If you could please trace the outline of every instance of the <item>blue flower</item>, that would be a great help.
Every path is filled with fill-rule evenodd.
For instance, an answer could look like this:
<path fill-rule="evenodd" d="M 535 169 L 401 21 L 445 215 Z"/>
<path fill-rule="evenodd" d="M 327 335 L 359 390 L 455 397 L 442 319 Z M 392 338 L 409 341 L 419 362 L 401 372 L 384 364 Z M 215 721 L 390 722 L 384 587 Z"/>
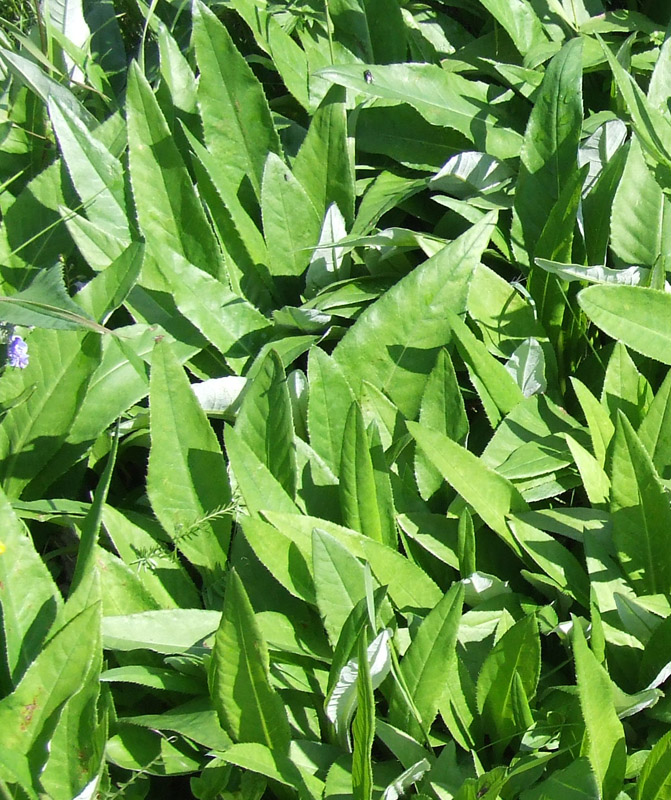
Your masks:
<path fill-rule="evenodd" d="M 23 340 L 21 336 L 13 335 L 7 347 L 8 362 L 10 366 L 22 369 L 27 368 L 29 360 L 27 343 Z"/>

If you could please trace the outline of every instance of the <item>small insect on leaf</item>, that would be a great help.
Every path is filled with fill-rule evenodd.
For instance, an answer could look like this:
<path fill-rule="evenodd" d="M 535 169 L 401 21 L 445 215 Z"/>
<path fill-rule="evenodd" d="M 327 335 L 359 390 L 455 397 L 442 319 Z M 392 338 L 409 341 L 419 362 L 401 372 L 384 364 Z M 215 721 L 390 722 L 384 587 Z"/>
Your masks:
<path fill-rule="evenodd" d="M 364 73 L 364 78 L 367 84 L 372 84 L 373 82 L 373 78 L 372 74 L 370 70 L 366 70 Z"/>
<path fill-rule="evenodd" d="M 484 786 L 477 792 L 476 796 L 476 800 L 478 800 L 486 795 L 489 789 L 489 787 L 488 786 Z"/>

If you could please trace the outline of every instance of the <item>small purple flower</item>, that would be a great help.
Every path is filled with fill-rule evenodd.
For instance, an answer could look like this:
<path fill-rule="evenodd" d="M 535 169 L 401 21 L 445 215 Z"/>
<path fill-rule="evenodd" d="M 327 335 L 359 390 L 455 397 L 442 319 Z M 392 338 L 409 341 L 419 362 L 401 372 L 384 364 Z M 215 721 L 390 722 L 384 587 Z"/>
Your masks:
<path fill-rule="evenodd" d="M 29 360 L 27 343 L 19 335 L 13 335 L 7 347 L 8 362 L 10 366 L 22 369 L 27 368 Z"/>

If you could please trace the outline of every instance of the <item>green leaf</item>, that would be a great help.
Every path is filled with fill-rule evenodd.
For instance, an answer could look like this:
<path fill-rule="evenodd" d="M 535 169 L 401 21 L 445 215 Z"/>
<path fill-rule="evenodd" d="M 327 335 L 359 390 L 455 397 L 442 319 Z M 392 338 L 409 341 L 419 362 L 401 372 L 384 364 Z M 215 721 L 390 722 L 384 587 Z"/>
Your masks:
<path fill-rule="evenodd" d="M 656 394 L 637 432 L 640 439 L 649 454 L 658 473 L 663 478 L 668 478 L 671 465 L 671 371 L 668 372 Z"/>
<path fill-rule="evenodd" d="M 633 128 L 637 135 L 649 165 L 657 181 L 662 188 L 671 188 L 671 124 L 662 111 L 647 98 L 631 76 L 624 68 L 604 43 L 600 42 L 603 51 L 611 68 L 617 86 L 622 95 L 631 118 Z"/>
<path fill-rule="evenodd" d="M 288 754 L 290 734 L 286 713 L 279 695 L 273 689 L 270 680 L 268 651 L 254 617 L 254 613 L 242 583 L 234 569 L 228 575 L 224 607 L 212 654 L 210 673 L 210 689 L 213 701 L 223 728 L 235 742 L 257 742 L 282 755 Z"/>
<path fill-rule="evenodd" d="M 196 695 L 202 694 L 204 689 L 204 682 L 179 673 L 174 670 L 140 665 L 129 665 L 105 670 L 99 677 L 102 682 L 117 683 L 129 683 L 150 688 Z"/>
<path fill-rule="evenodd" d="M 452 361 L 447 350 L 443 349 L 439 352 L 436 363 L 428 378 L 419 411 L 419 421 L 423 426 L 439 431 L 458 443 L 463 443 L 469 431 L 469 423 Z M 440 488 L 444 479 L 421 450 L 417 451 L 415 458 L 415 474 L 420 493 L 426 501 Z"/>
<path fill-rule="evenodd" d="M 48 103 L 49 116 L 71 179 L 80 199 L 88 219 L 107 233 L 125 242 L 131 240 L 124 192 L 123 166 L 102 143 L 92 135 L 86 125 L 69 110 L 51 98 Z"/>
<path fill-rule="evenodd" d="M 312 538 L 312 566 L 317 603 L 327 634 L 333 646 L 337 644 L 344 624 L 355 606 L 365 595 L 364 567 L 348 549 L 325 531 L 315 528 Z"/>
<path fill-rule="evenodd" d="M 224 276 L 224 270 L 217 242 L 178 149 L 148 82 L 136 64 L 132 64 L 129 73 L 127 96 L 127 113 L 130 174 L 139 225 L 146 238 L 148 247 L 159 260 L 175 251 L 193 265 L 216 277 Z"/>
<path fill-rule="evenodd" d="M 11 409 L 0 423 L 0 453 L 3 459 L 0 469 L 4 491 L 11 497 L 17 497 L 25 490 L 29 493 L 42 494 L 41 473 L 63 446 L 100 359 L 100 339 L 99 334 L 35 329 L 28 339 L 30 350 L 30 362 L 27 368 L 2 377 L 8 396 L 16 396 L 26 389 L 35 387 L 24 403 Z"/>
<path fill-rule="evenodd" d="M 523 795 L 524 800 L 596 800 L 599 796 L 599 789 L 588 758 L 578 758 L 569 766 L 557 770 L 546 779 Z"/>
<path fill-rule="evenodd" d="M 271 56 L 273 62 L 288 90 L 305 109 L 311 110 L 323 96 L 323 92 L 319 93 L 317 99 L 313 102 L 315 93 L 323 82 L 312 75 L 305 52 L 284 29 L 275 16 L 251 0 L 233 0 L 232 6 L 249 26 L 260 48 Z"/>
<path fill-rule="evenodd" d="M 493 104 L 496 94 L 486 84 L 468 80 L 459 75 L 430 64 L 405 63 L 388 65 L 362 64 L 328 67 L 319 71 L 316 75 L 366 95 L 407 103 L 412 106 L 431 124 L 456 129 L 475 144 L 478 150 L 502 159 L 512 158 L 520 152 L 521 136 L 508 124 L 504 114 Z M 373 81 L 367 82 L 366 73 L 371 75 Z"/>
<path fill-rule="evenodd" d="M 326 520 L 308 516 L 269 511 L 264 514 L 270 522 L 295 541 L 297 545 L 303 552 L 308 553 L 314 528 L 318 528 L 330 534 L 348 549 L 352 555 L 368 562 L 377 581 L 382 586 L 388 586 L 390 599 L 400 608 L 432 608 L 443 594 L 424 571 L 395 550 L 353 531 Z"/>
<path fill-rule="evenodd" d="M 450 309 L 445 310 L 454 335 L 459 353 L 466 364 L 476 389 L 480 395 L 492 426 L 496 427 L 502 416 L 510 412 L 525 397 L 507 368 L 489 354 L 484 344 L 479 341 L 457 314 Z"/>
<path fill-rule="evenodd" d="M 357 681 L 358 677 L 360 660 L 362 653 L 359 649 L 360 655 L 350 660 L 342 669 L 337 680 L 330 693 L 326 705 L 326 716 L 333 723 L 337 738 L 343 747 L 347 746 L 349 741 L 349 734 L 348 727 L 358 703 Z M 377 688 L 387 676 L 391 668 L 390 642 L 391 634 L 390 629 L 385 629 L 377 636 L 364 652 L 373 689 Z M 361 633 L 359 641 L 365 637 Z"/>
<path fill-rule="evenodd" d="M 557 202 L 566 183 L 576 170 L 578 146 L 582 127 L 582 40 L 574 37 L 554 57 L 547 68 L 528 122 L 521 154 L 520 170 L 515 195 L 515 219 L 520 231 L 520 235 L 530 259 L 550 213 Z"/>
<path fill-rule="evenodd" d="M 359 636 L 357 687 L 357 712 L 352 726 L 353 742 L 352 771 L 352 797 L 356 800 L 372 800 L 373 789 L 372 747 L 375 734 L 375 704 L 370 669 L 368 663 L 365 631 Z"/>
<path fill-rule="evenodd" d="M 482 4 L 496 20 L 506 31 L 522 56 L 527 56 L 531 50 L 548 43 L 542 24 L 533 9 L 532 3 L 521 0 L 515 0 L 509 3 L 504 0 L 482 0 Z"/>
<path fill-rule="evenodd" d="M 608 362 L 602 390 L 601 402 L 606 406 L 612 419 L 616 419 L 618 410 L 624 414 L 634 427 L 638 427 L 645 417 L 653 397 L 651 388 L 646 378 L 641 375 L 626 349 L 620 342 L 616 342 Z"/>
<path fill-rule="evenodd" d="M 0 514 L 3 552 L 0 556 L 0 603 L 2 610 L 3 641 L 6 666 L 3 670 L 2 681 L 2 694 L 6 695 L 16 686 L 28 667 L 40 653 L 44 641 L 62 603 L 62 599 L 49 571 L 35 549 L 29 533 L 17 517 L 4 493 L 0 489 Z"/>
<path fill-rule="evenodd" d="M 637 783 L 637 800 L 663 800 L 671 789 L 671 731 L 659 739 L 651 751 L 643 765 Z"/>
<path fill-rule="evenodd" d="M 294 440 L 294 429 L 291 404 L 283 364 L 277 352 L 271 349 L 260 362 L 253 379 L 247 384 L 236 419 L 235 430 L 259 459 L 282 486 L 290 497 L 294 497 L 296 486 L 296 460 Z"/>
<path fill-rule="evenodd" d="M 385 392 L 407 418 L 412 419 L 417 415 L 428 376 L 434 366 L 437 352 L 449 342 L 451 327 L 444 314 L 448 309 L 458 313 L 465 309 L 468 287 L 473 271 L 490 239 L 495 220 L 489 215 L 398 282 L 362 314 L 336 347 L 333 358 L 341 365 L 356 394 L 363 379 Z"/>
<path fill-rule="evenodd" d="M 311 446 L 327 463 L 336 474 L 339 468 L 342 448 L 343 435 L 348 412 L 352 405 L 354 396 L 339 364 L 319 347 L 314 347 L 309 351 L 308 364 L 308 425 Z"/>
<path fill-rule="evenodd" d="M 323 214 L 315 206 L 303 187 L 280 157 L 271 152 L 266 159 L 261 188 L 261 206 L 264 235 L 270 258 L 269 268 L 273 276 L 301 276 L 308 266 L 311 256 L 311 251 L 319 242 Z"/>
<path fill-rule="evenodd" d="M 0 297 L 0 319 L 10 324 L 71 331 L 85 329 L 92 330 L 98 333 L 110 333 L 107 329 L 97 323 L 86 314 L 82 307 L 72 300 L 68 294 L 64 283 L 62 265 L 39 271 L 29 287 L 11 295 Z"/>
<path fill-rule="evenodd" d="M 301 772 L 292 759 L 261 744 L 250 742 L 230 745 L 219 757 L 224 761 L 237 766 L 246 771 L 251 771 L 265 776 L 298 792 L 301 800 L 317 800 L 322 796 L 323 786 L 320 781 L 311 774 L 305 771 Z M 265 784 L 260 787 L 261 791 L 245 796 L 256 798 L 265 791 Z"/>
<path fill-rule="evenodd" d="M 309 553 L 303 550 L 290 538 L 277 528 L 254 517 L 243 516 L 240 521 L 243 533 L 257 557 L 279 583 L 293 595 L 313 605 L 317 605 L 317 596 L 310 563 Z"/>
<path fill-rule="evenodd" d="M 204 3 L 198 1 L 194 6 L 193 43 L 200 71 L 198 86 L 198 97 L 206 146 L 220 164 L 234 191 L 238 191 L 241 182 L 245 177 L 249 180 L 256 196 L 260 200 L 263 170 L 268 153 L 280 154 L 280 143 L 262 87 L 245 59 L 237 49 L 228 31 Z"/>
<path fill-rule="evenodd" d="M 232 291 L 222 282 L 187 261 L 178 253 L 164 249 L 160 260 L 155 265 L 166 283 L 162 291 L 170 292 L 179 311 L 219 350 L 236 371 L 258 352 L 261 345 L 265 342 L 268 320 L 250 303 Z"/>
<path fill-rule="evenodd" d="M 229 464 L 248 513 L 255 516 L 264 510 L 288 513 L 299 513 L 297 506 L 268 468 L 256 455 L 236 429 L 227 426 L 224 435 L 225 446 Z"/>
<path fill-rule="evenodd" d="M 572 385 L 587 421 L 595 457 L 601 467 L 605 467 L 606 453 L 614 432 L 614 427 L 605 408 L 582 382 L 575 378 L 571 378 Z"/>
<path fill-rule="evenodd" d="M 340 501 L 345 525 L 381 543 L 395 547 L 396 537 L 391 491 L 386 474 L 380 469 L 380 465 L 374 463 L 361 409 L 357 403 L 353 403 L 347 417 L 343 434 L 343 441 L 340 468 Z M 381 477 L 387 478 L 387 487 L 382 484 Z"/>
<path fill-rule="evenodd" d="M 555 538 L 532 526 L 519 520 L 511 520 L 509 524 L 514 536 L 520 545 L 529 556 L 562 591 L 572 596 L 585 608 L 589 608 L 589 580 L 587 574 L 575 556 Z"/>
<path fill-rule="evenodd" d="M 671 294 L 651 288 L 619 285 L 602 285 L 588 287 L 579 293 L 578 302 L 591 321 L 613 338 L 619 341 L 633 350 L 663 363 L 671 364 Z"/>
<path fill-rule="evenodd" d="M 204 654 L 208 649 L 201 643 L 216 631 L 220 623 L 221 616 L 220 612 L 198 609 L 171 609 L 167 610 L 149 611 L 125 615 L 104 617 L 102 622 L 103 642 L 105 649 L 125 651 L 145 649 L 164 654 L 176 654 L 190 652 Z"/>
<path fill-rule="evenodd" d="M 666 493 L 649 456 L 630 424 L 623 415 L 619 414 L 616 421 L 609 472 L 612 487 L 610 509 L 613 520 L 613 536 L 620 562 L 632 585 L 643 594 L 668 593 L 671 589 L 671 552 L 668 546 L 668 534 L 671 524 L 671 507 Z"/>
<path fill-rule="evenodd" d="M 193 564 L 203 569 L 211 577 L 226 563 L 231 527 L 229 516 L 218 514 L 229 502 L 231 497 L 225 463 L 216 437 L 168 343 L 164 341 L 156 344 L 153 356 L 150 389 L 150 420 L 151 442 L 147 478 L 147 492 L 155 514 L 176 545 Z"/>
<path fill-rule="evenodd" d="M 178 733 L 211 749 L 224 750 L 232 744 L 229 738 L 220 727 L 216 713 L 211 704 L 209 698 L 201 696 L 190 700 L 176 707 L 161 713 L 122 717 L 118 722 L 137 725 L 155 730 L 164 730 Z"/>
<path fill-rule="evenodd" d="M 634 135 L 629 150 L 622 175 L 612 204 L 610 244 L 616 254 L 626 263 L 639 264 L 652 267 L 660 255 L 667 258 L 671 255 L 671 240 L 668 235 L 668 221 L 671 217 L 671 205 L 647 166 L 638 140 Z"/>
<path fill-rule="evenodd" d="M 135 284 L 139 276 L 144 256 L 144 247 L 137 243 L 131 243 L 114 261 L 80 290 L 76 296 L 77 304 L 94 319 L 105 321 L 118 308 L 122 305 Z"/>
<path fill-rule="evenodd" d="M 484 521 L 490 527 L 520 556 L 521 552 L 508 528 L 506 518 L 508 514 L 525 511 L 529 508 L 519 492 L 511 482 L 486 465 L 476 456 L 442 434 L 415 423 L 409 422 L 408 429 L 431 462 L 436 466 L 443 476 Z"/>
<path fill-rule="evenodd" d="M 524 732 L 528 726 L 526 716 L 517 705 L 521 702 L 523 707 L 535 695 L 540 672 L 540 642 L 537 619 L 531 613 L 512 626 L 494 646 L 485 659 L 477 680 L 477 704 L 485 722 L 500 738 L 496 748 L 500 751 L 511 738 Z"/>
<path fill-rule="evenodd" d="M 431 728 L 446 689 L 445 665 L 454 656 L 465 588 L 457 582 L 423 620 L 401 662 L 400 667 L 403 678 L 411 699 L 421 719 L 421 730 L 400 689 L 396 684 L 390 702 L 389 721 L 421 742 L 426 734 Z"/>
<path fill-rule="evenodd" d="M 606 671 L 588 647 L 580 624 L 573 622 L 573 647 L 580 704 L 587 735 L 587 754 L 601 790 L 603 800 L 614 800 L 622 787 L 625 769 L 626 749 L 623 729 L 614 709 L 611 681 Z"/>
<path fill-rule="evenodd" d="M 348 141 L 345 93 L 340 87 L 332 87 L 323 99 L 311 120 L 310 125 L 293 164 L 294 174 L 307 193 L 319 215 L 323 217 L 329 207 L 334 202 L 345 219 L 347 229 L 351 226 L 354 215 L 354 172 Z"/>
<path fill-rule="evenodd" d="M 19 761 L 29 753 L 45 728 L 55 723 L 64 703 L 81 689 L 91 661 L 98 655 L 93 649 L 96 637 L 91 635 L 99 624 L 100 614 L 100 603 L 95 603 L 75 616 L 50 638 L 23 676 L 15 691 L 0 701 L 0 717 L 3 733 L 3 745 L 12 752 Z"/>

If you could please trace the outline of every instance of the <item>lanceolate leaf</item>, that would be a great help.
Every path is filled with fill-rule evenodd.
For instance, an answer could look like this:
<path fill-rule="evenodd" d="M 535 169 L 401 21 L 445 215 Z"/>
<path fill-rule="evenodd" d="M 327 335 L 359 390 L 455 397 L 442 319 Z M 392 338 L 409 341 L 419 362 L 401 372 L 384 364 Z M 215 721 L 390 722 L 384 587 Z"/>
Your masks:
<path fill-rule="evenodd" d="M 150 391 L 151 447 L 148 466 L 147 489 L 153 510 L 177 546 L 192 563 L 201 568 L 211 577 L 226 562 L 230 532 L 230 517 L 220 514 L 231 499 L 225 465 L 217 439 L 189 384 L 183 369 L 176 360 L 167 341 L 157 343 L 153 354 Z"/>
<path fill-rule="evenodd" d="M 423 621 L 401 662 L 401 672 L 411 699 L 419 714 L 424 731 L 430 730 L 446 689 L 446 677 L 445 666 L 454 655 L 463 601 L 464 589 L 462 584 L 456 583 Z M 400 688 L 396 686 L 390 702 L 390 722 L 411 735 L 418 741 L 423 741 L 424 735 L 410 709 Z"/>
<path fill-rule="evenodd" d="M 391 546 L 395 546 L 395 534 L 393 514 L 389 507 L 391 502 L 390 489 L 385 494 L 383 485 L 376 481 L 375 469 L 360 407 L 357 403 L 353 403 L 348 414 L 343 435 L 343 443 L 340 467 L 340 496 L 344 524 L 381 543 Z"/>
<path fill-rule="evenodd" d="M 280 153 L 280 143 L 262 87 L 254 75 L 249 65 L 237 49 L 226 29 L 204 3 L 198 1 L 194 6 L 194 22 L 193 35 L 196 55 L 200 69 L 198 96 L 206 144 L 224 170 L 235 193 L 244 178 L 250 181 L 256 197 L 260 199 L 263 170 L 268 152 Z"/>
<path fill-rule="evenodd" d="M 100 336 L 95 333 L 80 334 L 73 332 L 35 329 L 28 339 L 30 350 L 30 363 L 26 369 L 4 376 L 3 380 L 11 387 L 12 396 L 17 396 L 23 389 L 35 386 L 25 402 L 10 410 L 0 424 L 0 452 L 3 458 L 0 468 L 5 492 L 11 497 L 18 496 L 30 482 L 34 480 L 34 491 L 42 494 L 44 487 L 39 484 L 40 473 L 62 446 L 66 439 L 100 357 Z"/>
<path fill-rule="evenodd" d="M 671 507 L 666 493 L 649 456 L 627 419 L 618 413 L 610 463 L 611 496 L 610 509 L 613 519 L 613 537 L 620 562 L 632 585 L 645 594 L 668 593 L 671 589 L 671 551 L 668 546 L 668 534 L 671 524 Z"/>
<path fill-rule="evenodd" d="M 257 625 L 252 608 L 242 582 L 233 569 L 229 574 L 221 623 L 217 632 L 212 657 L 210 676 L 210 688 L 213 701 L 224 730 L 237 742 L 257 742 L 282 755 L 288 754 L 290 734 L 286 713 L 280 698 L 270 683 L 268 650 Z"/>
<path fill-rule="evenodd" d="M 357 64 L 326 68 L 319 71 L 319 76 L 364 94 L 409 103 L 431 124 L 452 128 L 462 133 L 475 144 L 478 150 L 485 151 L 498 158 L 505 159 L 520 154 L 521 135 L 505 124 L 499 115 L 500 111 L 490 104 L 494 97 L 484 84 L 468 80 L 459 75 L 430 64 L 361 65 Z M 367 72 L 373 80 L 367 81 Z"/>
<path fill-rule="evenodd" d="M 358 659 L 357 694 L 358 706 L 352 729 L 353 737 L 352 786 L 352 794 L 353 800 L 372 800 L 373 788 L 372 749 L 375 731 L 375 706 L 370 668 L 368 663 L 365 631 L 359 637 Z"/>
<path fill-rule="evenodd" d="M 513 484 L 483 463 L 474 455 L 442 434 L 410 421 L 408 428 L 425 454 L 453 487 L 473 508 L 483 521 L 499 534 L 508 545 L 517 553 L 522 553 L 507 527 L 506 516 L 512 512 L 528 510 L 528 506 Z"/>
<path fill-rule="evenodd" d="M 616 285 L 601 285 L 584 288 L 578 296 L 578 302 L 587 315 L 595 324 L 609 335 L 635 351 L 666 364 L 671 364 L 671 294 L 656 289 L 632 286 Z"/>
<path fill-rule="evenodd" d="M 130 173 L 139 225 L 147 241 L 148 247 L 159 259 L 174 250 L 195 266 L 216 277 L 224 274 L 221 256 L 215 237 L 174 140 L 149 84 L 137 65 L 132 64 L 129 73 L 127 96 L 127 111 Z"/>
<path fill-rule="evenodd" d="M 337 644 L 343 625 L 355 606 L 365 595 L 364 569 L 362 564 L 341 544 L 329 534 L 322 530 L 315 529 L 312 538 L 312 562 L 317 602 L 329 638 L 333 645 Z"/>
<path fill-rule="evenodd" d="M 489 215 L 398 282 L 362 314 L 335 349 L 334 358 L 342 367 L 355 392 L 359 392 L 362 379 L 385 391 L 407 418 L 414 419 L 417 415 L 428 376 L 434 365 L 438 350 L 450 341 L 451 326 L 445 316 L 445 308 L 458 313 L 464 311 L 471 275 L 491 237 L 495 219 Z"/>
<path fill-rule="evenodd" d="M 611 681 L 606 671 L 589 649 L 580 625 L 574 622 L 573 629 L 573 642 L 577 681 L 581 707 L 587 735 L 587 753 L 601 790 L 603 800 L 614 800 L 622 788 L 626 758 L 626 749 L 623 729 L 614 709 Z"/>
<path fill-rule="evenodd" d="M 40 652 L 44 641 L 62 603 L 61 595 L 47 568 L 35 549 L 28 531 L 16 516 L 6 496 L 0 491 L 1 540 L 4 549 L 0 561 L 0 602 L 2 609 L 3 638 L 8 675 L 3 676 L 3 695 L 8 695 Z"/>
<path fill-rule="evenodd" d="M 296 484 L 296 461 L 291 403 L 282 362 L 276 351 L 270 350 L 260 365 L 252 381 L 248 385 L 242 400 L 235 427 L 236 431 L 282 486 L 290 497 L 294 496 Z"/>
<path fill-rule="evenodd" d="M 520 707 L 524 707 L 535 694 L 540 672 L 540 643 L 537 621 L 533 615 L 528 615 L 510 628 L 501 638 L 487 656 L 478 677 L 477 690 L 478 708 L 501 740 L 497 743 L 499 749 L 514 736 L 523 734 L 528 724 Z"/>
<path fill-rule="evenodd" d="M 111 235 L 125 241 L 131 239 L 124 195 L 124 182 L 122 164 L 92 135 L 84 124 L 66 108 L 59 105 L 53 98 L 48 105 L 50 117 L 67 167 L 88 219 Z"/>
<path fill-rule="evenodd" d="M 354 214 L 354 176 L 352 159 L 348 140 L 344 90 L 339 87 L 332 87 L 313 116 L 310 126 L 293 165 L 294 174 L 306 191 L 318 213 L 323 217 L 330 205 L 336 203 L 346 222 L 347 228 L 351 227 Z"/>
<path fill-rule="evenodd" d="M 636 800 L 663 800 L 671 789 L 671 733 L 667 733 L 657 742 L 645 761 L 638 780 Z"/>
<path fill-rule="evenodd" d="M 566 182 L 577 168 L 577 154 L 582 121 L 582 39 L 574 38 L 567 43 L 553 59 L 547 69 L 536 98 L 526 131 L 515 197 L 515 211 L 525 248 L 531 256 L 551 211 L 558 199 Z"/>

